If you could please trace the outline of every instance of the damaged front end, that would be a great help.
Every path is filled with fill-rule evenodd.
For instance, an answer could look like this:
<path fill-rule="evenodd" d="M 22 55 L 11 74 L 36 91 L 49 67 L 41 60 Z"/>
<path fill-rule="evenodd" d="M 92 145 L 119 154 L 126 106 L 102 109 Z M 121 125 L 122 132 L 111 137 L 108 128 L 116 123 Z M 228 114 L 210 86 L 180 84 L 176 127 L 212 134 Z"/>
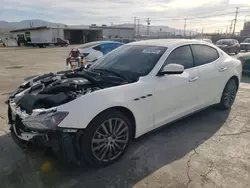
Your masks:
<path fill-rule="evenodd" d="M 33 77 L 27 80 L 22 84 L 9 96 L 7 101 L 8 107 L 8 116 L 11 132 L 14 140 L 20 143 L 30 144 L 45 147 L 50 147 L 59 156 L 64 158 L 69 162 L 76 162 L 79 158 L 79 151 L 78 140 L 83 131 L 83 130 L 62 128 L 57 127 L 70 112 L 57 110 L 57 106 L 62 105 L 76 99 L 77 98 L 100 89 L 95 83 L 91 82 L 83 76 L 71 71 L 55 73 L 51 73 L 40 76 Z"/>

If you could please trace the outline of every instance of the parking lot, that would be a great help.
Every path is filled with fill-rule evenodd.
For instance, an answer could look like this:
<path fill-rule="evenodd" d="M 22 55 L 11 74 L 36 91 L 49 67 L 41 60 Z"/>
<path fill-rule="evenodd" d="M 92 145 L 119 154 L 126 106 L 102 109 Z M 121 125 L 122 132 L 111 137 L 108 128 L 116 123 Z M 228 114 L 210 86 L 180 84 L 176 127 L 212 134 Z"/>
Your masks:
<path fill-rule="evenodd" d="M 91 188 L 128 188 L 142 188 L 146 187 L 153 188 L 164 188 L 168 187 L 173 188 L 198 188 L 202 187 L 207 188 L 237 188 L 245 188 L 250 187 L 250 77 L 243 77 L 237 97 L 236 101 L 231 110 L 227 111 L 221 111 L 212 107 L 198 113 L 185 119 L 141 137 L 132 143 L 128 150 L 122 159 L 113 165 L 104 168 L 96 169 L 90 168 L 86 166 L 80 167 L 64 164 L 60 162 L 51 154 L 45 151 L 38 151 L 34 152 L 21 150 L 15 144 L 10 137 L 7 122 L 7 107 L 4 102 L 9 92 L 13 90 L 27 76 L 49 72 L 57 71 L 65 67 L 65 59 L 72 46 L 59 48 L 47 48 L 43 49 L 37 48 L 0 48 L 0 81 L 0 188 L 18 188 L 22 187 L 29 188 L 52 188 L 56 187 L 64 188 L 73 187 L 78 188 L 82 187 Z"/>

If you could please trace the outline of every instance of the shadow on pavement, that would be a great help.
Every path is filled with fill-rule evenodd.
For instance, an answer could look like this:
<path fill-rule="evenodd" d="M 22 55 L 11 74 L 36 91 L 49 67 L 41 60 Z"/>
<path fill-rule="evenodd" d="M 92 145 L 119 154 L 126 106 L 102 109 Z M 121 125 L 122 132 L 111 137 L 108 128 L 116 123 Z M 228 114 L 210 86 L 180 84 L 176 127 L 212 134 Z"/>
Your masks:
<path fill-rule="evenodd" d="M 0 136 L 0 177 L 1 187 L 18 187 L 32 188 L 35 186 L 38 188 L 62 187 L 63 188 L 73 187 L 77 188 L 81 187 L 94 188 L 105 188 L 116 187 L 123 188 L 132 187 L 138 182 L 159 169 L 175 161 L 180 159 L 196 148 L 215 134 L 221 127 L 227 119 L 230 111 L 220 111 L 213 108 L 209 108 L 192 116 L 172 124 L 166 127 L 141 137 L 132 143 L 126 153 L 121 160 L 114 164 L 104 168 L 94 169 L 86 167 L 79 167 L 63 164 L 57 160 L 50 153 L 49 155 L 44 152 L 25 152 L 16 146 L 9 135 Z M 186 166 L 183 166 L 183 171 L 186 171 Z M 177 187 L 185 187 L 185 185 L 180 185 Z"/>

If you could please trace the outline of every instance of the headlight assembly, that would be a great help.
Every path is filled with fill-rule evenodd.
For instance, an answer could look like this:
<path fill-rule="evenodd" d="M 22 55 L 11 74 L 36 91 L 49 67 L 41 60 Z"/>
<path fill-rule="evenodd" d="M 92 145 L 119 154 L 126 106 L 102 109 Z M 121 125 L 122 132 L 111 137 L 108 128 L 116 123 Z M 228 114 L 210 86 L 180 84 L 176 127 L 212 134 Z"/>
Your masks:
<path fill-rule="evenodd" d="M 58 111 L 60 112 L 55 112 L 46 114 L 42 114 L 35 117 L 30 117 L 22 120 L 23 124 L 29 128 L 35 130 L 54 130 L 56 129 L 58 124 L 63 121 L 63 120 L 68 114 L 68 112 L 62 112 Z"/>

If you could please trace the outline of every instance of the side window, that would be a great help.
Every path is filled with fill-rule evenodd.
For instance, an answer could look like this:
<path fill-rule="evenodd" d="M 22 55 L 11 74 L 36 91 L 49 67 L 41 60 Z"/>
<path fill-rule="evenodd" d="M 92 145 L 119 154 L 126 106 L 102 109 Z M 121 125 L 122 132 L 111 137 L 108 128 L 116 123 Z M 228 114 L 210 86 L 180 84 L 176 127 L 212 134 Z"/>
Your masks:
<path fill-rule="evenodd" d="M 210 63 L 218 59 L 219 58 L 219 54 L 218 54 L 217 50 L 209 46 L 204 45 L 200 45 L 198 44 L 196 45 L 191 45 L 192 50 L 194 54 L 195 66 L 198 66 Z"/>
<path fill-rule="evenodd" d="M 166 65 L 171 63 L 183 65 L 185 69 L 187 69 L 193 67 L 194 64 L 193 59 L 192 53 L 189 45 L 185 45 L 187 46 L 182 46 L 177 48 L 173 51 L 171 53 L 168 57 L 165 63 L 163 64 Z"/>

